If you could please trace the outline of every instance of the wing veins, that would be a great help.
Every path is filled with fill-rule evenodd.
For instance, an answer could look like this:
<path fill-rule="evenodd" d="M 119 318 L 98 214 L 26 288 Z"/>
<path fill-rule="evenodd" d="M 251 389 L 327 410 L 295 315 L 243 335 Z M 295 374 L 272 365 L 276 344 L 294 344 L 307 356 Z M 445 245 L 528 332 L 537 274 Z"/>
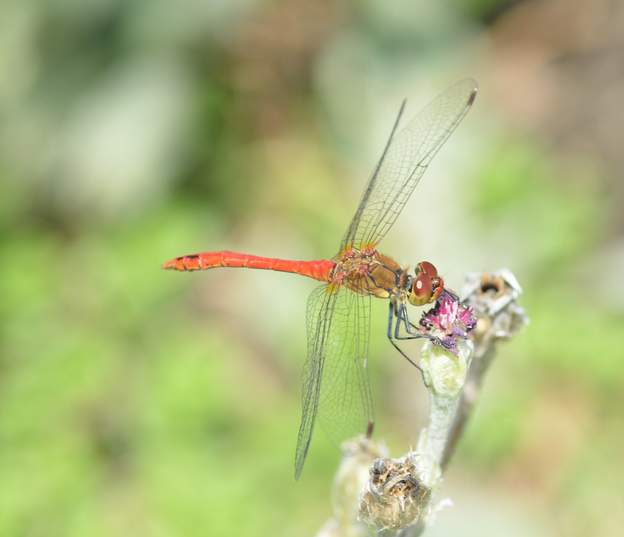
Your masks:
<path fill-rule="evenodd" d="M 407 101 L 405 98 L 402 103 L 381 156 L 376 166 L 365 190 L 362 198 L 351 221 L 346 234 L 341 244 L 341 250 L 351 242 L 353 241 L 357 225 L 362 214 L 368 203 L 368 201 L 378 178 L 379 172 L 384 162 L 396 132 L 400 123 L 401 118 L 404 112 Z"/>
<path fill-rule="evenodd" d="M 398 125 L 404 111 L 405 100 L 402 104 L 383 152 L 368 183 L 361 200 L 341 244 L 341 249 L 353 245 L 359 248 L 376 245 L 389 230 L 397 219 L 431 161 L 469 110 L 476 96 L 477 86 L 473 80 L 465 79 L 448 88 L 417 113 L 401 132 L 397 134 Z M 415 157 L 419 157 L 415 162 L 409 163 Z"/>

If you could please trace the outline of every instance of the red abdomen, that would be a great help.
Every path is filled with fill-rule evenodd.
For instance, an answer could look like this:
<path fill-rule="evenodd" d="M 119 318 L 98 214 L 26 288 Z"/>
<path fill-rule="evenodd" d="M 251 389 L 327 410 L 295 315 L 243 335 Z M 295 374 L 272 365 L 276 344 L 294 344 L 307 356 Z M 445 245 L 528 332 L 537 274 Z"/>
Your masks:
<path fill-rule="evenodd" d="M 217 252 L 208 252 L 177 257 L 163 264 L 162 268 L 181 271 L 188 271 L 203 270 L 221 267 L 228 267 L 247 268 L 278 271 L 294 273 L 309 277 L 321 281 L 329 281 L 329 275 L 336 264 L 331 260 L 297 261 L 263 257 L 229 251 L 219 251 Z"/>

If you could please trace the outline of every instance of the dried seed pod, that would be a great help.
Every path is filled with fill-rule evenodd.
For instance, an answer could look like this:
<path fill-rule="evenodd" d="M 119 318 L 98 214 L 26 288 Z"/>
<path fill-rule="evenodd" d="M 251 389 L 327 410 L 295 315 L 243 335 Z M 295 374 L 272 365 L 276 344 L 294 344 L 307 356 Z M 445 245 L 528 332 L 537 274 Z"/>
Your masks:
<path fill-rule="evenodd" d="M 412 457 L 408 456 L 398 459 L 381 458 L 376 460 L 370 469 L 370 476 L 360 502 L 360 519 L 378 530 L 387 529 L 399 529 L 409 527 L 422 521 L 428 511 L 432 490 L 423 483 Z"/>

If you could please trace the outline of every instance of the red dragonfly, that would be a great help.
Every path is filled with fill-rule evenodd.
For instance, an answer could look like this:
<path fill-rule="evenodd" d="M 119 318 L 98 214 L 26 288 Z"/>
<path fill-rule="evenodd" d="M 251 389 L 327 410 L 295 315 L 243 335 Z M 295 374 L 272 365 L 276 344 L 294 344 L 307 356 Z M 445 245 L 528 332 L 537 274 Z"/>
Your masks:
<path fill-rule="evenodd" d="M 372 430 L 373 420 L 373 407 L 368 375 L 368 357 L 371 297 L 389 299 L 387 337 L 403 356 L 416 365 L 398 345 L 398 341 L 428 336 L 408 319 L 407 304 L 419 306 L 435 302 L 443 294 L 444 282 L 433 264 L 426 261 L 418 263 L 413 274 L 390 257 L 379 252 L 377 246 L 396 220 L 434 156 L 461 121 L 475 100 L 478 84 L 467 78 L 451 86 L 423 109 L 399 132 L 398 127 L 405 108 L 405 100 L 402 104 L 383 152 L 368 182 L 354 216 L 342 240 L 337 254 L 331 259 L 299 261 L 263 257 L 228 251 L 207 252 L 177 257 L 165 263 L 163 268 L 181 271 L 192 271 L 223 267 L 238 267 L 291 272 L 325 282 L 312 292 L 307 303 L 307 359 L 304 367 L 302 401 L 302 413 L 295 458 L 295 478 L 299 478 L 307 455 L 317 417 L 332 438 L 337 440 Z"/>

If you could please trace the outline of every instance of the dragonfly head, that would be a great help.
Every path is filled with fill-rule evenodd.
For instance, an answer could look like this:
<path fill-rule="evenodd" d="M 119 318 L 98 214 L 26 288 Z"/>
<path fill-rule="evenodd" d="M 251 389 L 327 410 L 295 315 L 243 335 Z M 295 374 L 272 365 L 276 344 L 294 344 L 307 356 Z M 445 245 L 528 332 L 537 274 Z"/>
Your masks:
<path fill-rule="evenodd" d="M 418 306 L 430 303 L 435 302 L 444 288 L 444 281 L 438 274 L 437 270 L 434 265 L 426 261 L 417 264 L 415 271 L 415 276 L 411 280 L 408 295 L 408 299 L 411 304 Z"/>

